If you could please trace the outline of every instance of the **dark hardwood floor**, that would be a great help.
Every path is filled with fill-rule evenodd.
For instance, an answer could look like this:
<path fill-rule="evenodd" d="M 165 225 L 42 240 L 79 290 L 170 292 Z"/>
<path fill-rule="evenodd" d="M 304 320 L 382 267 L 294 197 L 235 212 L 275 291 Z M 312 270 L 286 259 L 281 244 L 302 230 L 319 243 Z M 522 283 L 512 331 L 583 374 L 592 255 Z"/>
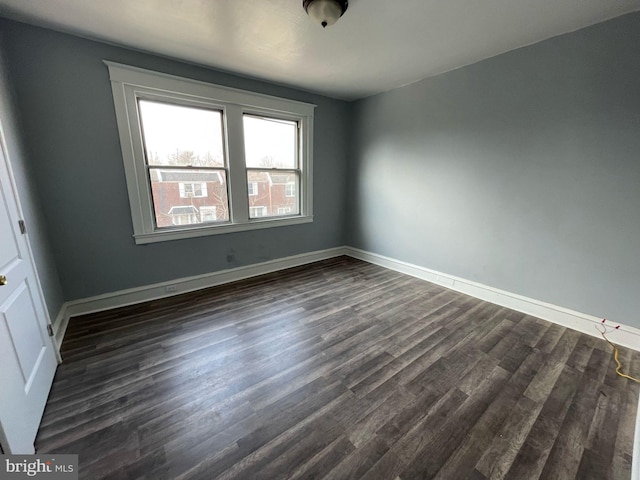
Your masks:
<path fill-rule="evenodd" d="M 185 295 L 72 319 L 62 348 L 64 362 L 58 370 L 36 442 L 39 452 L 80 454 L 80 478 L 95 479 L 380 479 L 629 479 L 639 385 L 617 376 L 610 347 L 601 340 L 431 284 L 347 257 L 339 258 Z M 640 375 L 640 353 L 621 348 L 620 358 L 631 374 Z"/>

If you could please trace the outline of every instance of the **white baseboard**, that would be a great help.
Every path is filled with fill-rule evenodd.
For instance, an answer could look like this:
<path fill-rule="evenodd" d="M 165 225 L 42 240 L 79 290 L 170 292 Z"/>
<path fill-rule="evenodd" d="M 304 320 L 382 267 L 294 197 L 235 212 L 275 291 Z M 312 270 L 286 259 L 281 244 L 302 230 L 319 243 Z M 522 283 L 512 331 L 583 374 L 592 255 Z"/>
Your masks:
<path fill-rule="evenodd" d="M 634 436 L 633 445 L 632 459 L 631 480 L 640 480 L 640 403 L 639 401 L 636 415 Z"/>
<path fill-rule="evenodd" d="M 63 306 L 54 323 L 55 340 L 59 350 L 70 317 L 121 307 L 211 287 L 343 255 L 346 255 L 443 286 L 477 298 L 555 323 L 600 338 L 599 332 L 594 327 L 602 322 L 600 318 L 509 292 L 468 280 L 377 254 L 350 247 L 338 247 L 330 249 L 306 253 L 251 265 L 134 288 L 67 302 Z M 640 351 L 640 330 L 626 325 L 621 325 L 619 329 L 610 333 L 611 342 Z M 167 287 L 175 287 L 175 291 L 167 291 Z"/>
<path fill-rule="evenodd" d="M 601 338 L 600 333 L 594 328 L 602 322 L 600 318 L 502 290 L 475 282 L 377 254 L 350 247 L 345 247 L 346 255 L 356 258 L 431 282 L 495 304 L 499 305 L 579 331 L 583 333 Z M 640 330 L 631 326 L 621 325 L 619 329 L 612 331 L 608 336 L 612 342 L 632 349 L 640 351 Z"/>
<path fill-rule="evenodd" d="M 148 285 L 99 295 L 87 298 L 65 302 L 62 307 L 53 325 L 56 345 L 59 351 L 70 317 L 112 309 L 181 294 L 257 276 L 343 255 L 345 255 L 345 247 L 338 247 L 329 249 L 311 252 L 240 267 Z M 176 288 L 167 292 L 167 287 Z"/>
<path fill-rule="evenodd" d="M 62 306 L 55 320 L 52 325 L 54 333 L 53 340 L 54 340 L 54 344 L 58 352 L 59 353 L 69 321 L 70 317 L 67 310 L 67 305 L 71 302 L 65 302 Z"/>

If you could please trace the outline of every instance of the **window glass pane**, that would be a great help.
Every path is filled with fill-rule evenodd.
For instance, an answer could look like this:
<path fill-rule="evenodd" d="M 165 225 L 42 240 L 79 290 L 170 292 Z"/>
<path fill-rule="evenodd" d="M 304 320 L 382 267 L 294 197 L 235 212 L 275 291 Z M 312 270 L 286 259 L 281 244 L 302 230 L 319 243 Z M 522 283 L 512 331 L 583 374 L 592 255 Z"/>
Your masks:
<path fill-rule="evenodd" d="M 151 168 L 150 173 L 156 224 L 158 228 L 189 225 L 195 225 L 203 223 L 229 221 L 226 174 L 225 170 L 212 170 L 192 169 L 174 170 L 163 168 Z"/>
<path fill-rule="evenodd" d="M 254 195 L 249 195 L 249 218 L 267 217 L 299 214 L 299 176 L 298 172 L 284 171 L 277 172 L 271 171 L 250 170 L 247 174 L 249 184 L 254 183 L 257 185 Z"/>
<path fill-rule="evenodd" d="M 295 122 L 244 115 L 243 121 L 244 125 L 245 155 L 247 168 L 298 168 L 297 159 L 297 123 Z"/>
<path fill-rule="evenodd" d="M 139 99 L 139 106 L 146 156 L 148 165 L 182 166 L 224 167 L 224 156 L 222 122 L 222 113 L 218 111 L 156 102 Z"/>

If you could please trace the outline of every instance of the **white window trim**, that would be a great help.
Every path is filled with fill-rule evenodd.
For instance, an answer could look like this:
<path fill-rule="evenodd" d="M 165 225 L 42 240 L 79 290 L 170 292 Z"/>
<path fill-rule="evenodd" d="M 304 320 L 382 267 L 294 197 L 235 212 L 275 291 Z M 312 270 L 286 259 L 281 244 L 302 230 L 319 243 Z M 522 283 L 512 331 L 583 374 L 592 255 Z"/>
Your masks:
<path fill-rule="evenodd" d="M 296 183 L 294 182 L 289 182 L 285 184 L 285 197 L 290 198 L 292 198 L 296 196 L 295 194 L 296 192 Z M 287 192 L 289 187 L 291 187 L 293 191 L 293 194 L 291 195 L 287 194 L 289 193 Z"/>
<path fill-rule="evenodd" d="M 267 208 L 266 206 L 251 206 L 249 207 L 250 211 L 249 214 L 251 217 L 251 212 L 252 208 L 256 213 L 259 209 L 259 211 L 264 212 L 264 215 L 257 215 L 252 218 L 252 220 L 254 219 L 263 218 L 267 216 L 268 215 Z"/>
<path fill-rule="evenodd" d="M 206 182 L 179 182 L 179 193 L 181 198 L 207 198 L 207 186 Z M 194 193 L 193 195 L 189 196 L 186 193 L 186 185 L 192 185 L 192 189 Z M 195 195 L 196 185 L 200 185 L 201 195 Z"/>
<path fill-rule="evenodd" d="M 109 69 L 132 218 L 135 242 L 140 244 L 217 234 L 313 222 L 312 160 L 313 146 L 313 118 L 315 105 L 216 85 L 111 62 L 105 61 Z M 180 228 L 158 229 L 155 224 L 151 189 L 144 161 L 144 152 L 141 135 L 133 132 L 141 132 L 137 100 L 143 98 L 222 110 L 226 134 L 226 153 L 228 161 L 229 207 L 231 221 Z M 242 117 L 244 113 L 268 116 L 297 121 L 301 130 L 299 153 L 301 176 L 299 188 L 301 214 L 284 218 L 270 217 L 249 219 L 248 190 L 246 178 Z"/>
<path fill-rule="evenodd" d="M 203 217 L 206 213 L 207 214 L 213 213 L 214 218 L 215 219 L 211 221 L 217 221 L 217 207 L 215 206 L 201 206 L 199 210 L 200 216 L 200 221 L 204 223 Z"/>
<path fill-rule="evenodd" d="M 248 185 L 251 185 L 254 193 L 250 193 L 247 195 L 252 196 L 257 196 L 258 194 L 258 182 L 248 182 Z"/>

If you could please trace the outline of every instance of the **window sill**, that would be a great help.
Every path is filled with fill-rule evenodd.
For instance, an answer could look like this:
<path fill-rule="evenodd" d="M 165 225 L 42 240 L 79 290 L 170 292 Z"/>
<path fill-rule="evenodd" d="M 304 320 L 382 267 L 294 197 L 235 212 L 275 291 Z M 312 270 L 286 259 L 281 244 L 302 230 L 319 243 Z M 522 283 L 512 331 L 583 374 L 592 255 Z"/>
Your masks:
<path fill-rule="evenodd" d="M 151 233 L 146 233 L 134 235 L 135 244 L 145 244 L 214 235 L 276 227 L 309 223 L 313 222 L 313 216 L 297 216 L 295 217 L 260 219 L 253 219 L 246 223 L 227 223 L 220 225 L 214 225 L 203 227 L 195 227 L 180 229 L 173 229 L 161 230 Z"/>

